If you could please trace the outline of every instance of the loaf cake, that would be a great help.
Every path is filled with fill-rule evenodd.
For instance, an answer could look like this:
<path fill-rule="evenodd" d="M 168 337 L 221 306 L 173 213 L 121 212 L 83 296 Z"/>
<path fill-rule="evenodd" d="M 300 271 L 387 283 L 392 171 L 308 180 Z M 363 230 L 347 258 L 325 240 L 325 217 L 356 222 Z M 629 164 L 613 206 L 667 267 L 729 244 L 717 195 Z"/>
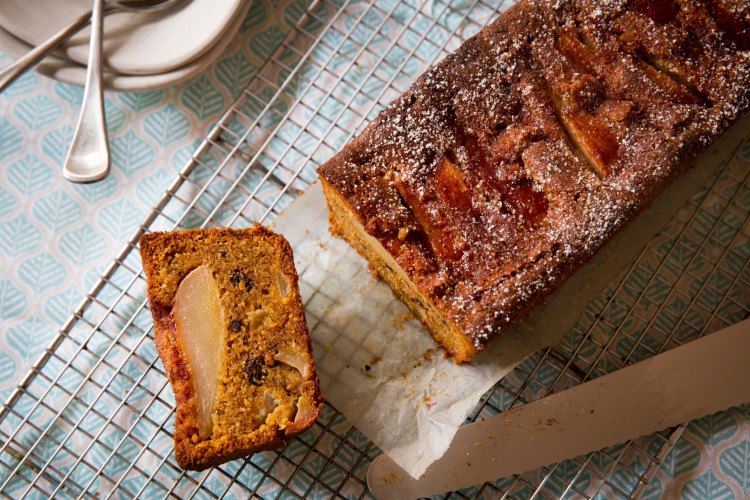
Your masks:
<path fill-rule="evenodd" d="M 330 212 L 331 230 L 351 244 L 430 331 L 437 343 L 457 362 L 467 362 L 568 278 L 679 174 L 688 162 L 748 110 L 750 99 L 750 3 L 743 0 L 522 0 L 419 78 L 409 90 L 384 110 L 359 136 L 318 170 Z"/>
<path fill-rule="evenodd" d="M 257 225 L 249 229 L 196 230 L 147 234 L 142 237 L 140 249 L 148 286 L 148 298 L 154 322 L 154 341 L 175 395 L 176 415 L 174 438 L 176 462 L 184 469 L 200 470 L 258 451 L 282 447 L 287 439 L 308 429 L 317 418 L 322 404 L 291 248 L 283 237 Z"/>

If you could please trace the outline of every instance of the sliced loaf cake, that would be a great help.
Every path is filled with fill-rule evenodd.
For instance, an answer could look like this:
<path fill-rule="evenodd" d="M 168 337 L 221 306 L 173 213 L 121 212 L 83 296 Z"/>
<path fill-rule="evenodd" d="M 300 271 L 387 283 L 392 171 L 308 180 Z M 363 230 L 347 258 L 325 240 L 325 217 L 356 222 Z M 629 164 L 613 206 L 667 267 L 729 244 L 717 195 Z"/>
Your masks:
<path fill-rule="evenodd" d="M 308 429 L 317 418 L 322 404 L 291 248 L 283 237 L 257 225 L 249 229 L 193 230 L 145 235 L 141 241 L 141 254 L 148 283 L 148 296 L 155 326 L 154 341 L 175 395 L 176 404 L 175 453 L 178 464 L 185 469 L 199 470 L 259 451 L 282 447 L 287 439 Z"/>

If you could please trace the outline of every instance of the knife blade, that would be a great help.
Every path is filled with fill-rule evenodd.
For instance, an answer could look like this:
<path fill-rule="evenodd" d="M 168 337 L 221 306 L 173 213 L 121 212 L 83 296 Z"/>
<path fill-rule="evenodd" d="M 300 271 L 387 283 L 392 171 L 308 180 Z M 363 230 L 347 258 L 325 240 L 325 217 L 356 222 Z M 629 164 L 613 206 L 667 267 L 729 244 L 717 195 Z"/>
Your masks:
<path fill-rule="evenodd" d="M 646 435 L 750 401 L 750 323 L 749 319 L 704 337 L 614 372 L 508 411 L 462 427 L 444 456 L 430 466 L 419 480 L 411 477 L 386 455 L 380 455 L 370 466 L 367 477 L 369 489 L 378 498 L 418 498 L 455 490 L 538 468 Z"/>

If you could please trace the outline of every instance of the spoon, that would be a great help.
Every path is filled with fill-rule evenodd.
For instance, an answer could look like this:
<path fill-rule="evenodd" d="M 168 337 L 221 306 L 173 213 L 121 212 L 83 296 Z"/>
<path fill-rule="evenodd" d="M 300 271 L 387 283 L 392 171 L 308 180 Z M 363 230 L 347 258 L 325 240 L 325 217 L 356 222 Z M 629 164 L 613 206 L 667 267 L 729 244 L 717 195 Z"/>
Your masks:
<path fill-rule="evenodd" d="M 51 52 L 59 47 L 74 34 L 82 29 L 91 20 L 92 12 L 88 12 L 73 20 L 43 43 L 35 47 L 26 54 L 7 67 L 0 71 L 0 93 L 24 73 Z M 111 0 L 104 5 L 103 15 L 107 15 L 120 12 L 145 10 L 158 11 L 169 7 L 182 0 Z"/>
<path fill-rule="evenodd" d="M 103 179 L 109 172 L 111 165 L 103 98 L 101 53 L 102 49 L 104 6 L 104 0 L 94 0 L 91 21 L 90 43 L 85 86 L 79 119 L 64 163 L 63 170 L 64 177 L 73 182 L 93 182 Z"/>

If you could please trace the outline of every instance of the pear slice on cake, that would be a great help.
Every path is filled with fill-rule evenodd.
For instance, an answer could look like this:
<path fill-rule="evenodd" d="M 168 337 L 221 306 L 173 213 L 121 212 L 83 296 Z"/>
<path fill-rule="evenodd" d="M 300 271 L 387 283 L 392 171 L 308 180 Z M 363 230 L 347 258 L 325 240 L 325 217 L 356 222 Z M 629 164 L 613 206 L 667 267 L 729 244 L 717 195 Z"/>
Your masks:
<path fill-rule="evenodd" d="M 220 370 L 223 365 L 224 331 L 224 318 L 218 286 L 209 267 L 205 265 L 201 265 L 188 274 L 180 284 L 175 295 L 173 315 L 178 341 L 192 374 L 198 418 L 199 434 L 202 440 L 211 436 L 213 428 L 213 414 L 215 409 L 218 382 Z"/>

